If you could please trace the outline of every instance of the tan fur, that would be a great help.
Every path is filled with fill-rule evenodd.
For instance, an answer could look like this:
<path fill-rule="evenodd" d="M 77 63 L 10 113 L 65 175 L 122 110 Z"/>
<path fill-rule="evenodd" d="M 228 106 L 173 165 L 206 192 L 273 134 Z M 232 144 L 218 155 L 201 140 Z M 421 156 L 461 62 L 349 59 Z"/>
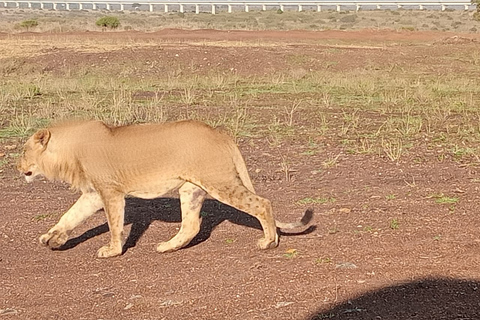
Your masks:
<path fill-rule="evenodd" d="M 125 195 L 149 199 L 159 197 L 173 189 L 179 188 L 182 214 L 182 223 L 179 233 L 168 242 L 161 243 L 156 247 L 159 252 L 173 251 L 185 246 L 196 236 L 200 228 L 200 209 L 207 193 L 218 200 L 250 214 L 258 219 L 264 231 L 264 236 L 257 244 L 262 249 L 278 246 L 277 226 L 289 228 L 305 225 L 306 221 L 286 224 L 274 221 L 271 205 L 268 200 L 256 195 L 243 158 L 234 142 L 227 136 L 200 122 L 186 121 L 158 124 L 110 127 L 99 121 L 69 123 L 40 130 L 27 141 L 18 168 L 29 182 L 36 176 L 42 175 L 51 180 L 63 180 L 82 193 L 78 201 L 64 214 L 58 223 L 39 239 L 42 244 L 55 248 L 64 244 L 73 229 L 98 210 L 104 208 L 111 234 L 110 244 L 98 250 L 98 257 L 110 257 L 122 254 Z"/>

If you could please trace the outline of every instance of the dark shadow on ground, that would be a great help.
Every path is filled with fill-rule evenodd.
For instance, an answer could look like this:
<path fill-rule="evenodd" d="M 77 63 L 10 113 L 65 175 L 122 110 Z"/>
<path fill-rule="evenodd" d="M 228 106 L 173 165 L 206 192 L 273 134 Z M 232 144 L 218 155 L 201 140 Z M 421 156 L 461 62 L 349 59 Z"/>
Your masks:
<path fill-rule="evenodd" d="M 469 280 L 430 278 L 401 284 L 366 293 L 356 298 L 343 303 L 329 310 L 318 312 L 306 319 L 309 320 L 334 319 L 349 320 L 353 319 L 368 320 L 451 320 L 455 319 L 469 320 L 480 319 L 480 282 Z"/>
<path fill-rule="evenodd" d="M 131 229 L 124 246 L 124 252 L 130 248 L 134 247 L 153 221 L 157 220 L 169 223 L 181 223 L 181 218 L 180 201 L 176 198 L 160 198 L 151 200 L 147 200 L 135 198 L 126 198 L 125 219 L 125 225 L 131 225 Z M 257 219 L 243 212 L 212 199 L 207 199 L 204 203 L 201 212 L 203 218 L 200 232 L 191 242 L 187 247 L 195 246 L 209 238 L 213 230 L 221 223 L 226 220 L 236 224 L 261 230 L 262 229 Z M 62 246 L 57 250 L 67 250 L 75 247 L 81 243 L 101 234 L 110 231 L 106 223 L 89 230 L 78 237 L 70 239 Z M 297 233 L 280 233 L 280 235 L 287 235 L 291 236 L 309 233 L 315 230 L 315 226 L 310 226 L 307 229 Z"/>

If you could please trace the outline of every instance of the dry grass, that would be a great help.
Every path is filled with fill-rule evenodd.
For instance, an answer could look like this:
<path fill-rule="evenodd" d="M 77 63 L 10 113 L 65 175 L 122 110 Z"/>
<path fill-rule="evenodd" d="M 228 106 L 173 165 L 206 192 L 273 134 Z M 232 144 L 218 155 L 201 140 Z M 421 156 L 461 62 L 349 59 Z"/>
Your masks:
<path fill-rule="evenodd" d="M 418 50 L 401 44 L 368 45 L 356 42 L 326 40 L 305 47 L 320 45 L 321 51 L 291 50 L 288 41 L 279 42 L 237 41 L 232 42 L 156 40 L 150 38 L 116 37 L 82 36 L 81 41 L 73 34 L 54 33 L 45 37 L 11 35 L 0 40 L 0 106 L 1 120 L 0 139 L 22 139 L 35 128 L 47 124 L 50 120 L 74 117 L 101 119 L 114 124 L 160 121 L 190 118 L 203 120 L 213 125 L 226 127 L 237 140 L 246 137 L 267 140 L 272 149 L 291 142 L 308 144 L 319 139 L 337 145 L 349 153 L 376 155 L 395 162 L 401 161 L 418 147 L 442 155 L 450 155 L 460 160 L 477 158 L 480 139 L 479 111 L 480 91 L 478 46 L 473 43 L 459 45 L 460 50 L 442 50 L 450 48 L 419 45 L 417 49 L 430 57 L 417 64 Z M 218 62 L 231 56 L 221 57 L 206 68 L 203 61 L 180 64 L 158 61 L 155 65 L 147 58 L 124 61 L 109 59 L 107 55 L 125 51 L 166 50 L 172 47 L 183 53 L 216 50 L 220 48 L 253 49 L 263 52 L 285 52 L 284 61 L 274 66 L 274 72 L 246 74 L 217 66 Z M 73 66 L 62 62 L 62 53 L 91 54 L 95 62 Z M 37 57 L 60 57 L 54 71 L 46 71 L 37 65 Z M 366 55 L 364 64 L 342 65 L 354 59 L 347 54 L 354 52 Z M 392 63 L 377 61 L 380 57 L 396 55 L 399 60 Z M 425 14 L 439 15 L 435 12 L 402 12 L 400 17 Z M 447 12 L 446 16 L 464 17 L 465 12 Z M 14 15 L 10 13 L 9 19 L 25 19 L 26 13 Z M 395 15 L 391 12 L 374 12 L 375 15 Z M 316 154 L 316 150 L 307 148 L 306 155 Z M 268 16 L 273 13 L 251 13 Z M 318 61 L 318 52 L 324 55 Z M 320 14 L 340 15 L 332 12 Z"/>
<path fill-rule="evenodd" d="M 217 15 L 203 13 L 198 15 L 191 11 L 181 14 L 174 12 L 164 14 L 159 7 L 157 12 L 140 12 L 130 11 L 109 13 L 119 17 L 121 24 L 119 30 L 135 30 L 145 32 L 156 31 L 167 28 L 190 29 L 250 30 L 325 30 L 332 29 L 347 30 L 366 29 L 423 30 L 456 31 L 461 32 L 476 32 L 480 25 L 473 17 L 473 11 L 456 10 L 443 12 L 435 11 L 401 10 L 389 10 L 377 11 L 369 10 L 356 12 L 352 11 L 337 12 L 332 10 L 325 10 L 321 12 L 314 12 L 312 8 L 299 12 L 289 10 L 280 15 L 276 10 L 271 8 L 266 11 L 260 11 L 260 7 L 254 8 L 248 13 L 238 11 L 232 14 L 220 10 Z M 29 31 L 45 32 L 98 31 L 102 30 L 95 25 L 96 20 L 106 14 L 100 11 L 84 12 L 77 11 L 65 12 L 30 10 L 0 9 L 0 32 L 15 32 L 26 31 L 19 25 L 23 20 L 34 19 L 38 21 L 38 26 Z"/>

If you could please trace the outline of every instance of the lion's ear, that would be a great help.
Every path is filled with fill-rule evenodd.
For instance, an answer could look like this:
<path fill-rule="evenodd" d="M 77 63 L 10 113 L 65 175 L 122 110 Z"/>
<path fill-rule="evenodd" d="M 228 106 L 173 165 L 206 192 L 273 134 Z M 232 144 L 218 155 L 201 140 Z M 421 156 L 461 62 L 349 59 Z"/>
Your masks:
<path fill-rule="evenodd" d="M 45 129 L 41 129 L 34 134 L 34 139 L 35 143 L 39 143 L 40 144 L 45 148 L 51 136 L 51 134 L 49 130 Z"/>

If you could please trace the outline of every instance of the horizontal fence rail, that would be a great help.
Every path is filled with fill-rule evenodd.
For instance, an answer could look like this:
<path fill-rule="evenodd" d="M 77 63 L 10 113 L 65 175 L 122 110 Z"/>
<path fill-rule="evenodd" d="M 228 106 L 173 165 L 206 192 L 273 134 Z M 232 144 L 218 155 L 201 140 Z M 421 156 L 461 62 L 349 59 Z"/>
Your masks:
<path fill-rule="evenodd" d="M 61 1 L 49 0 L 45 1 L 39 0 L 18 0 L 16 1 L 0 1 L 0 8 L 20 8 L 62 10 L 84 10 L 88 9 L 97 10 L 122 11 L 127 10 L 147 10 L 152 12 L 163 9 L 164 12 L 177 11 L 181 13 L 185 12 L 187 7 L 194 9 L 195 13 L 205 12 L 210 12 L 215 15 L 218 8 L 225 8 L 229 13 L 233 12 L 233 8 L 241 7 L 245 12 L 249 12 L 250 8 L 255 7 L 265 11 L 269 8 L 277 8 L 284 11 L 286 7 L 295 8 L 300 12 L 307 8 L 312 8 L 317 11 L 322 11 L 322 8 L 335 8 L 338 12 L 344 8 L 353 8 L 358 11 L 363 8 L 371 8 L 375 9 L 390 8 L 407 8 L 424 10 L 425 9 L 439 9 L 443 11 L 450 7 L 458 7 L 467 10 L 476 8 L 470 1 L 457 0 L 447 1 L 431 0 L 414 2 L 416 1 L 311 1 L 307 0 L 299 1 L 271 1 L 267 0 L 263 1 L 201 1 L 203 0 L 193 1 L 189 0 L 185 1 L 177 0 L 168 1 L 163 0 L 135 1 L 124 1 L 120 0 L 116 1 L 82 0 L 66 0 Z"/>

